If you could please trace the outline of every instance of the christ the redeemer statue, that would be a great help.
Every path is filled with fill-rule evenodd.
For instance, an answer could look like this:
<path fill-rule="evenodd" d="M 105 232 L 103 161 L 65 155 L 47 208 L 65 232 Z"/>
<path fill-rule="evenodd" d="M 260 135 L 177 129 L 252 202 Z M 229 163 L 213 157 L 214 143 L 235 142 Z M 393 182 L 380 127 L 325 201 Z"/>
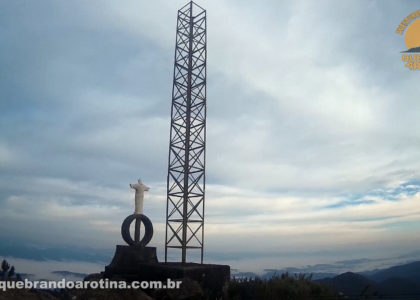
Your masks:
<path fill-rule="evenodd" d="M 143 208 L 144 192 L 149 190 L 149 187 L 148 187 L 142 183 L 143 182 L 139 179 L 138 178 L 138 183 L 134 184 L 130 184 L 130 187 L 134 189 L 135 191 L 135 214 L 143 214 Z"/>

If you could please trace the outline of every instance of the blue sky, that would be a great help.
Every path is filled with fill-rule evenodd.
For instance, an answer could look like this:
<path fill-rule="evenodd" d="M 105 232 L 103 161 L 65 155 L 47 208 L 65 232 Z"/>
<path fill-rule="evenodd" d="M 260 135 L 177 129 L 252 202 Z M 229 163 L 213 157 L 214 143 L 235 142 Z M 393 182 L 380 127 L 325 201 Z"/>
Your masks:
<path fill-rule="evenodd" d="M 205 239 L 207 262 L 228 263 L 233 267 L 250 270 L 330 262 L 357 258 L 380 259 L 418 252 L 420 231 L 420 181 L 418 73 L 407 69 L 401 61 L 401 52 L 406 49 L 403 37 L 394 33 L 400 22 L 418 8 L 415 1 L 203 1 L 197 3 L 208 10 L 208 69 L 207 186 Z M 0 1 L 0 220 L 1 255 L 33 259 L 96 260 L 103 261 L 112 255 L 116 244 L 121 243 L 120 224 L 133 209 L 133 194 L 128 185 L 140 177 L 151 188 L 145 198 L 145 212 L 154 223 L 155 235 L 151 243 L 163 256 L 166 180 L 176 12 L 186 1 L 41 1 Z"/>

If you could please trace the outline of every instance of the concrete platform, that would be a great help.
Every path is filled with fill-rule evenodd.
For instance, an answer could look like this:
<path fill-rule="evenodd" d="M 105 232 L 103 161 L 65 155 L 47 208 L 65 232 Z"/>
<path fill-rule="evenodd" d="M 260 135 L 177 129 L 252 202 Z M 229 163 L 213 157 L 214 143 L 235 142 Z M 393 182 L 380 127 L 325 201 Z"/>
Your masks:
<path fill-rule="evenodd" d="M 109 266 L 106 266 L 104 276 L 109 279 L 116 278 L 122 278 L 127 281 L 161 281 L 166 284 L 168 278 L 175 280 L 183 278 L 188 278 L 192 280 L 197 281 L 204 290 L 209 290 L 215 295 L 222 295 L 223 288 L 230 278 L 230 266 L 226 265 L 187 263 L 176 263 L 172 262 L 166 263 L 161 263 L 157 262 L 156 253 L 156 249 L 152 247 L 146 247 L 142 249 L 131 246 L 124 246 L 118 245 L 116 251 L 114 258 Z"/>

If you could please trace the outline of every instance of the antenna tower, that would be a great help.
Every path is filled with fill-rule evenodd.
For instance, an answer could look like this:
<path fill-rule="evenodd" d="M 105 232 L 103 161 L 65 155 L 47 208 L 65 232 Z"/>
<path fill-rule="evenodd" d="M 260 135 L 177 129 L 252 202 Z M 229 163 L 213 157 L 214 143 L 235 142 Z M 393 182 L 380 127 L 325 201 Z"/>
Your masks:
<path fill-rule="evenodd" d="M 167 184 L 166 234 L 165 239 L 165 262 L 168 262 L 168 251 L 181 250 L 181 262 L 187 262 L 187 250 L 201 250 L 201 263 L 203 263 L 204 233 L 205 172 L 206 111 L 206 11 L 192 1 L 178 10 L 176 35 L 175 58 L 172 97 L 170 135 Z"/>

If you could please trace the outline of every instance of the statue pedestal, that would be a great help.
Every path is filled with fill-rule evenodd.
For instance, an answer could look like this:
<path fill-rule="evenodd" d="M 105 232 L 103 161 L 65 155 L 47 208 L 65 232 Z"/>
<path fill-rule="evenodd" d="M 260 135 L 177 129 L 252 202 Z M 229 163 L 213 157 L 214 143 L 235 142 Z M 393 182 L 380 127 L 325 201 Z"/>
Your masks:
<path fill-rule="evenodd" d="M 189 279 L 197 282 L 203 290 L 208 292 L 214 299 L 222 297 L 224 289 L 230 278 L 230 267 L 227 265 L 203 264 L 193 263 L 176 263 L 172 262 L 168 263 L 150 262 L 142 262 L 140 261 L 149 256 L 152 252 L 155 253 L 155 248 L 145 247 L 150 249 L 144 251 L 142 255 L 138 253 L 134 254 L 134 249 L 129 249 L 130 246 L 117 246 L 117 250 L 113 260 L 109 266 L 105 267 L 105 272 L 102 276 L 111 280 L 124 280 L 128 282 L 137 281 L 159 281 L 166 284 L 170 278 L 173 281 Z M 124 257 L 120 256 L 127 255 Z"/>
<path fill-rule="evenodd" d="M 125 275 L 136 274 L 141 271 L 143 265 L 150 263 L 158 263 L 156 252 L 156 247 L 144 247 L 132 245 L 133 246 L 117 245 L 115 254 L 113 259 L 109 265 L 105 267 L 105 274 L 112 274 L 124 276 Z"/>
<path fill-rule="evenodd" d="M 137 281 L 160 281 L 165 284 L 169 278 L 173 281 L 188 278 L 195 281 L 205 290 L 209 290 L 216 297 L 221 297 L 223 288 L 229 280 L 230 276 L 230 267 L 226 265 L 203 264 L 193 263 L 159 263 L 157 259 L 155 247 L 149 247 L 117 245 L 114 257 L 110 265 L 105 267 L 105 271 L 102 276 L 111 280 L 124 280 L 128 282 Z"/>

